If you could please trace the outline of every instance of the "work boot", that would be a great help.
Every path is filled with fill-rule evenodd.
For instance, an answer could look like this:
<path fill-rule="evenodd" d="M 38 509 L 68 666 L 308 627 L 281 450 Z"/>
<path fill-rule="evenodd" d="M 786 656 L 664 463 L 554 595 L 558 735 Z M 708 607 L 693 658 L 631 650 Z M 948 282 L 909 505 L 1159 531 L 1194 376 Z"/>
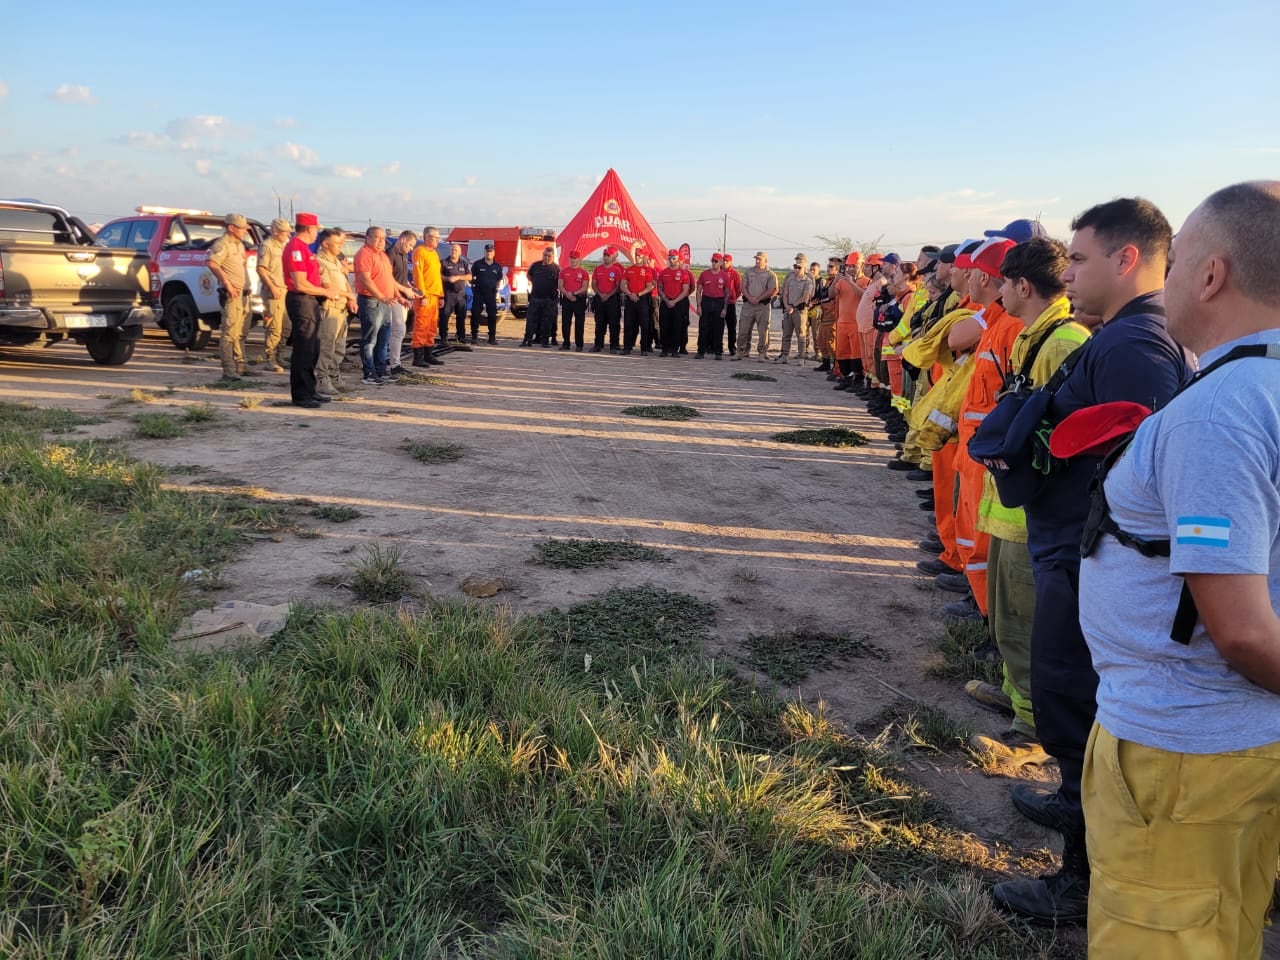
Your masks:
<path fill-rule="evenodd" d="M 970 749 L 981 755 L 987 755 L 999 765 L 1014 768 L 1025 766 L 1044 766 L 1055 762 L 1038 741 L 1020 732 L 1010 730 L 996 737 L 975 734 L 969 738 L 968 744 Z"/>
<path fill-rule="evenodd" d="M 851 377 L 843 377 L 839 381 L 833 389 L 839 391 L 847 391 L 851 389 L 853 381 Z"/>
<path fill-rule="evenodd" d="M 962 600 L 944 605 L 941 612 L 943 623 L 981 623 L 985 619 L 971 595 Z"/>
<path fill-rule="evenodd" d="M 1058 872 L 1036 879 L 1012 880 L 996 884 L 991 891 L 997 906 L 1042 925 L 1079 924 L 1087 920 L 1090 875 L 1083 833 L 1065 837 L 1062 867 Z"/>
<path fill-rule="evenodd" d="M 888 469 L 896 471 L 914 471 L 918 469 L 917 465 L 899 458 L 895 458 L 887 463 Z"/>
<path fill-rule="evenodd" d="M 914 491 L 915 495 L 920 499 L 925 500 L 933 499 L 934 495 L 932 488 L 915 488 Z"/>
<path fill-rule="evenodd" d="M 417 367 L 426 367 L 430 365 L 427 359 L 429 348 L 421 347 L 414 347 L 413 354 L 412 366 Z"/>
<path fill-rule="evenodd" d="M 266 357 L 263 364 L 264 368 L 276 373 L 285 373 L 285 368 L 281 364 L 274 353 L 270 353 Z"/>
<path fill-rule="evenodd" d="M 487 342 L 489 344 L 497 344 L 498 341 L 496 335 L 491 333 L 488 337 Z"/>
<path fill-rule="evenodd" d="M 945 548 L 943 543 L 937 539 L 931 538 L 916 542 L 919 549 L 926 554 L 938 555 L 942 553 Z"/>
<path fill-rule="evenodd" d="M 938 574 L 935 578 L 935 584 L 942 589 L 954 593 L 967 594 L 971 591 L 968 579 L 964 573 L 958 572 Z"/>
<path fill-rule="evenodd" d="M 1014 712 L 1010 697 L 1001 689 L 994 685 L 978 679 L 967 681 L 964 687 L 965 694 L 979 704 L 996 712 L 1011 716 Z"/>
<path fill-rule="evenodd" d="M 1018 812 L 1031 821 L 1045 827 L 1067 833 L 1071 818 L 1064 809 L 1059 791 L 1028 783 L 1018 783 L 1012 788 L 1010 796 L 1011 803 Z"/>
<path fill-rule="evenodd" d="M 927 560 L 919 561 L 916 565 L 919 570 L 931 576 L 937 576 L 944 573 L 957 573 L 958 571 L 937 559 L 931 559 Z"/>
<path fill-rule="evenodd" d="M 424 348 L 424 358 L 426 366 L 433 366 L 444 365 L 444 361 L 435 356 L 434 351 L 430 348 Z"/>
<path fill-rule="evenodd" d="M 823 373 L 830 372 L 832 368 L 830 358 L 823 358 L 822 361 L 814 371 Z"/>
<path fill-rule="evenodd" d="M 904 475 L 907 480 L 917 482 L 932 482 L 933 479 L 931 470 L 928 471 L 917 468 Z"/>

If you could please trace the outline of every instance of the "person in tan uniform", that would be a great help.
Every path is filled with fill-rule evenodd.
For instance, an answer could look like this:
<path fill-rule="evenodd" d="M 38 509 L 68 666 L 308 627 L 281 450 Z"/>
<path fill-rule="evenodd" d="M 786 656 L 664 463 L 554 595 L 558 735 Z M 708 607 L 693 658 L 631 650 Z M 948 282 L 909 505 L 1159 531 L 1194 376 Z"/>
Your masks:
<path fill-rule="evenodd" d="M 224 218 L 225 232 L 209 247 L 207 266 L 219 284 L 219 298 L 222 305 L 222 321 L 220 337 L 220 353 L 224 380 L 249 375 L 245 368 L 243 343 L 248 304 L 249 286 L 244 241 L 249 232 L 248 223 L 244 215 L 232 213 Z"/>
<path fill-rule="evenodd" d="M 331 397 L 345 390 L 340 380 L 340 366 L 345 350 L 349 315 L 357 310 L 357 301 L 349 280 L 346 267 L 338 257 L 346 234 L 340 229 L 325 229 L 317 237 L 317 258 L 320 270 L 322 287 L 346 291 L 345 296 L 331 296 L 322 301 L 319 333 L 319 347 L 316 365 L 316 397 Z"/>
<path fill-rule="evenodd" d="M 276 218 L 271 223 L 269 237 L 259 246 L 257 268 L 264 305 L 265 347 L 265 366 L 277 373 L 284 373 L 284 368 L 280 362 L 281 345 L 289 336 L 290 324 L 285 307 L 285 296 L 287 292 L 284 276 L 282 255 L 284 247 L 291 235 L 291 227 L 287 220 Z"/>

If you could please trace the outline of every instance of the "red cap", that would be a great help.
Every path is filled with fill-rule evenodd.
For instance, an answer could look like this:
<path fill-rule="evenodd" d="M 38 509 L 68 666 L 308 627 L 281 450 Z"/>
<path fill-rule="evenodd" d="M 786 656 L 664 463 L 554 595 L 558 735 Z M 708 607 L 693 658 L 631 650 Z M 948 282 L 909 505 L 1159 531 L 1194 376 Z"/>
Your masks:
<path fill-rule="evenodd" d="M 724 254 L 723 259 L 726 264 L 733 262 L 733 258 L 731 254 Z"/>
<path fill-rule="evenodd" d="M 883 256 L 878 253 L 873 253 L 866 258 L 866 265 L 871 266 L 883 264 Z"/>
<path fill-rule="evenodd" d="M 712 254 L 711 259 L 712 262 L 725 260 L 725 256 L 717 252 Z"/>
<path fill-rule="evenodd" d="M 618 253 L 618 249 L 613 246 L 608 246 L 604 249 L 603 253 L 608 256 L 613 256 Z"/>
<path fill-rule="evenodd" d="M 318 216 L 316 214 L 307 212 L 298 212 L 295 218 L 295 224 L 297 227 L 318 226 L 319 224 Z"/>
<path fill-rule="evenodd" d="M 1003 238 L 994 238 L 983 244 L 970 255 L 971 266 L 996 279 L 1001 278 L 1001 267 L 1005 256 L 1011 248 L 1017 245 L 1014 241 Z"/>
<path fill-rule="evenodd" d="M 680 254 L 677 249 L 670 249 L 668 252 L 668 257 L 673 257 L 678 258 Z"/>
<path fill-rule="evenodd" d="M 569 255 L 572 258 L 580 258 L 580 252 L 576 250 L 572 250 Z"/>
<path fill-rule="evenodd" d="M 860 252 L 856 251 L 852 251 L 846 256 L 845 263 L 848 265 L 859 265 L 862 261 L 862 256 Z"/>
<path fill-rule="evenodd" d="M 1063 460 L 1082 455 L 1105 456 L 1119 439 L 1133 431 L 1153 411 L 1144 405 L 1129 401 L 1112 401 L 1080 409 L 1063 419 L 1050 435 L 1050 453 Z"/>

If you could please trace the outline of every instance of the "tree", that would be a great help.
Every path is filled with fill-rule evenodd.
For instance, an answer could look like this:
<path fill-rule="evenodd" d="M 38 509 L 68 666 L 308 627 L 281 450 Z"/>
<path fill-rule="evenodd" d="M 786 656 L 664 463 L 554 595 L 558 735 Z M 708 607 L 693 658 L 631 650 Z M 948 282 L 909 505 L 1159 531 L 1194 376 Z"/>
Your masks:
<path fill-rule="evenodd" d="M 856 249 L 861 253 L 864 258 L 873 253 L 879 252 L 879 244 L 883 239 L 884 233 L 870 241 L 856 241 L 845 235 L 836 234 L 831 236 L 817 235 L 813 237 L 830 253 L 843 259 Z"/>

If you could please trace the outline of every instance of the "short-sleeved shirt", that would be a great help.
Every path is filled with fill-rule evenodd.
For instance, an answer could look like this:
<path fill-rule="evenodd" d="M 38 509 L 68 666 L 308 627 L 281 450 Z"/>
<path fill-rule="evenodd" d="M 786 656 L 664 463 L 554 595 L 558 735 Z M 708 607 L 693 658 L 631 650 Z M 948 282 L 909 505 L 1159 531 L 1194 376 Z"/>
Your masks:
<path fill-rule="evenodd" d="M 415 288 L 425 295 L 433 297 L 443 297 L 443 290 L 440 259 L 437 252 L 424 244 L 417 247 L 413 253 L 413 264 L 414 284 Z"/>
<path fill-rule="evenodd" d="M 354 254 L 353 263 L 356 290 L 359 295 L 372 297 L 380 299 L 388 296 L 394 292 L 391 263 L 386 253 L 375 249 L 365 244 Z M 373 288 L 368 287 L 361 278 L 362 273 L 369 273 Z"/>
<path fill-rule="evenodd" d="M 622 280 L 624 271 L 620 264 L 601 264 L 594 269 L 592 277 L 594 288 L 599 295 L 606 298 L 614 294 L 617 290 Z"/>
<path fill-rule="evenodd" d="M 224 233 L 211 244 L 208 251 L 208 262 L 210 266 L 218 265 L 223 274 L 239 280 L 241 290 L 248 289 L 247 260 L 243 243 L 228 233 Z"/>
<path fill-rule="evenodd" d="M 658 278 L 662 295 L 670 300 L 680 296 L 685 287 L 692 287 L 692 274 L 683 267 L 667 267 L 662 270 Z"/>
<path fill-rule="evenodd" d="M 637 295 L 652 281 L 652 273 L 649 267 L 636 264 L 632 264 L 626 268 L 624 275 L 630 294 Z"/>
<path fill-rule="evenodd" d="M 473 263 L 471 269 L 473 279 L 472 284 L 474 290 L 489 293 L 496 292 L 503 282 L 503 268 L 496 260 L 492 262 L 481 260 Z"/>
<path fill-rule="evenodd" d="M 539 261 L 528 268 L 527 274 L 530 286 L 530 298 L 535 299 L 555 299 L 558 295 L 559 267 L 553 263 Z"/>
<path fill-rule="evenodd" d="M 846 326 L 855 323 L 858 305 L 869 282 L 866 277 L 859 277 L 855 280 L 845 276 L 840 276 L 829 288 L 830 299 L 834 303 L 837 323 Z"/>
<path fill-rule="evenodd" d="M 1280 741 L 1280 696 L 1250 682 L 1224 660 L 1200 622 L 1187 646 L 1172 641 L 1170 632 L 1183 585 L 1182 573 L 1266 576 L 1272 607 L 1280 611 L 1280 362 L 1267 357 L 1232 360 L 1195 383 L 1142 423 L 1130 447 L 1111 469 L 1104 486 L 1113 518 L 1121 530 L 1141 537 L 1171 541 L 1171 556 L 1147 558 L 1105 535 L 1080 568 L 1081 622 L 1099 678 L 1097 719 L 1113 736 L 1167 751 L 1201 754 L 1243 750 Z M 1280 330 L 1272 329 L 1216 347 L 1201 358 L 1202 369 L 1237 345 L 1280 344 Z"/>
<path fill-rule="evenodd" d="M 707 270 L 698 275 L 697 284 L 701 297 L 717 299 L 725 298 L 728 294 L 730 289 L 730 282 L 729 271 L 715 271 Z"/>
<path fill-rule="evenodd" d="M 741 297 L 742 285 L 742 276 L 737 270 L 729 266 L 724 266 L 724 271 L 727 275 L 729 287 L 728 288 L 728 298 L 730 302 L 735 302 Z"/>
<path fill-rule="evenodd" d="M 337 287 L 345 291 L 349 289 L 346 268 L 336 257 L 330 257 L 321 250 L 316 256 L 323 286 L 330 287 Z M 345 313 L 346 303 L 342 301 L 326 300 L 324 305 L 326 309 Z"/>
<path fill-rule="evenodd" d="M 1187 354 L 1170 337 L 1165 324 L 1162 292 L 1135 298 L 1092 335 L 1067 379 L 1051 400 L 1047 417 L 1054 425 L 1076 410 L 1106 402 L 1121 400 L 1138 402 L 1156 410 L 1164 405 L 1193 373 Z M 1079 547 L 1089 508 L 1089 487 L 1100 458 L 1081 456 L 1070 459 L 1064 467 L 1047 475 L 1031 500 L 1025 506 L 1029 549 L 1035 563 L 1062 562 L 1074 565 L 1079 563 Z"/>
<path fill-rule="evenodd" d="M 465 292 L 466 282 L 463 278 L 471 273 L 471 266 L 467 258 L 461 257 L 455 262 L 447 258 L 441 261 L 441 273 L 445 290 L 457 294 Z"/>
<path fill-rule="evenodd" d="M 561 269 L 559 276 L 560 282 L 566 294 L 575 295 L 581 292 L 587 287 L 588 275 L 584 268 L 569 266 Z"/>
<path fill-rule="evenodd" d="M 275 286 L 284 288 L 285 282 L 283 267 L 283 251 L 287 241 L 268 238 L 259 246 L 258 255 L 258 269 L 266 271 Z M 271 288 L 266 288 L 262 290 L 264 297 L 271 297 Z"/>
<path fill-rule="evenodd" d="M 286 288 L 291 291 L 297 290 L 292 273 L 298 272 L 304 274 L 308 282 L 315 286 L 323 286 L 316 256 L 300 237 L 294 236 L 286 244 L 283 253 Z"/>

